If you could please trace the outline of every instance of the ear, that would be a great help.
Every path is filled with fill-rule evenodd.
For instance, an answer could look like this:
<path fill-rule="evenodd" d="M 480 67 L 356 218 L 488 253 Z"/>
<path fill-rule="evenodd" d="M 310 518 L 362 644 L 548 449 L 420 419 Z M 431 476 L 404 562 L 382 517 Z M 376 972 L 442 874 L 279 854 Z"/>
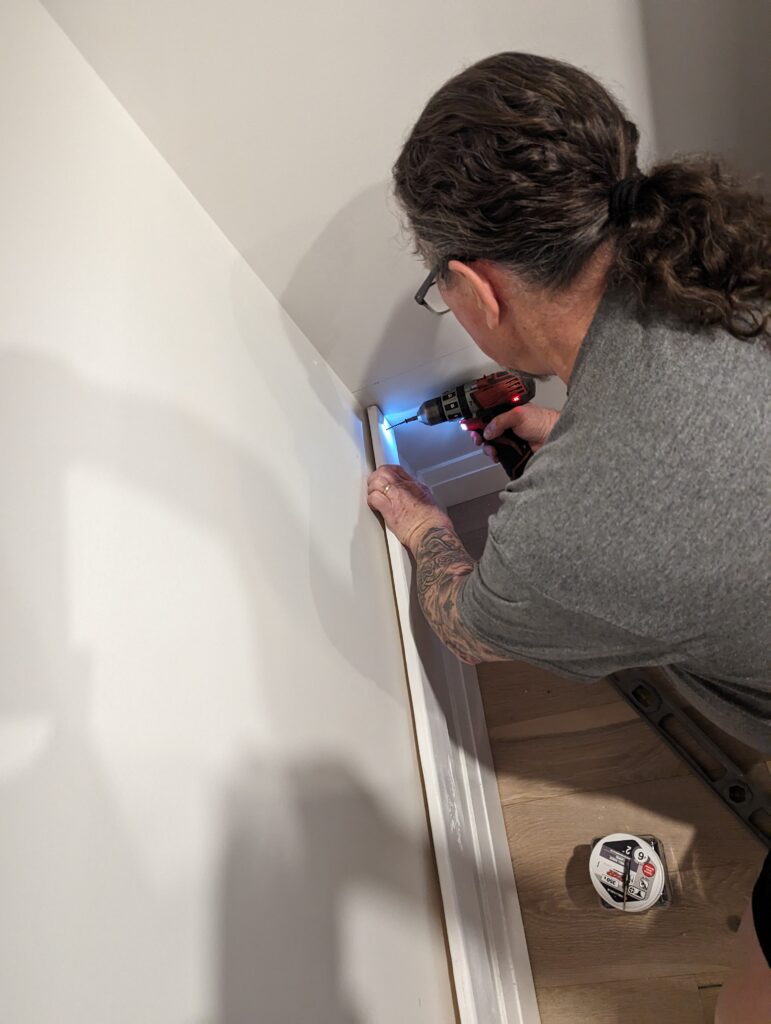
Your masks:
<path fill-rule="evenodd" d="M 463 279 L 485 319 L 486 326 L 491 329 L 499 326 L 501 314 L 501 308 L 493 279 L 487 272 L 484 262 L 476 260 L 473 265 L 466 264 L 456 260 L 449 260 L 448 269 Z"/>

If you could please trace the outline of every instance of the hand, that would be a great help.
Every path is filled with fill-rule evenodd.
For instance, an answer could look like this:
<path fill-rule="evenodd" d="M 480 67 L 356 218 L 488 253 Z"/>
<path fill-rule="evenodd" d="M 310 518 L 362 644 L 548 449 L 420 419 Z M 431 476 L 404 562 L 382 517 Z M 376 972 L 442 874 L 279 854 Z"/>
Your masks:
<path fill-rule="evenodd" d="M 370 508 L 382 515 L 386 525 L 404 545 L 413 551 L 426 529 L 435 526 L 452 526 L 448 517 L 435 502 L 430 488 L 418 482 L 398 465 L 388 465 L 378 468 L 368 479 L 368 503 Z"/>
<path fill-rule="evenodd" d="M 530 403 L 512 409 L 494 418 L 486 427 L 484 433 L 485 440 L 492 440 L 500 436 L 507 429 L 511 429 L 520 437 L 529 443 L 535 453 L 547 440 L 560 415 L 558 411 Z M 477 432 L 473 431 L 472 436 L 475 446 L 484 445 L 483 451 L 495 462 L 500 462 L 496 450 L 490 445 L 486 445 Z"/>

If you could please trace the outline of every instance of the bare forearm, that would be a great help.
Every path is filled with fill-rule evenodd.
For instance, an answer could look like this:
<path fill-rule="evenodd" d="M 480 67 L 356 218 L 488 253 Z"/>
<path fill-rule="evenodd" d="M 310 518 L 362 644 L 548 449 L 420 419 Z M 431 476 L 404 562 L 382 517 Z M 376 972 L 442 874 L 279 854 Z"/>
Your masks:
<path fill-rule="evenodd" d="M 379 466 L 368 478 L 368 502 L 371 508 L 381 514 L 387 526 L 414 557 L 417 569 L 416 576 L 419 599 L 425 615 L 436 634 L 459 659 L 473 664 L 489 660 L 502 660 L 475 639 L 462 624 L 459 613 L 459 598 L 463 586 L 474 567 L 474 563 L 457 536 L 448 517 L 438 506 L 429 488 L 409 475 L 398 465 Z"/>
<path fill-rule="evenodd" d="M 461 622 L 458 605 L 460 591 L 475 564 L 448 521 L 448 525 L 437 525 L 424 530 L 410 545 L 416 564 L 416 577 L 418 596 L 426 618 L 439 638 L 462 661 L 471 664 L 487 661 L 503 660 L 473 637 Z"/>

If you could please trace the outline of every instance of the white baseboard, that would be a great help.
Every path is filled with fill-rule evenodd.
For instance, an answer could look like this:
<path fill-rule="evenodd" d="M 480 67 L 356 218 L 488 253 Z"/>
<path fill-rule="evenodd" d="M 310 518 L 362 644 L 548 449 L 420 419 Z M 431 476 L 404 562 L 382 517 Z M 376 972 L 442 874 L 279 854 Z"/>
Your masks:
<path fill-rule="evenodd" d="M 418 747 L 445 918 L 452 969 L 461 1024 L 540 1024 L 533 980 L 483 712 L 476 671 L 455 659 L 435 638 L 422 615 L 415 594 L 411 559 L 390 531 L 386 534 Z M 376 466 L 399 461 L 394 435 L 385 431 L 381 411 L 372 405 L 367 411 Z"/>
<path fill-rule="evenodd" d="M 425 468 L 418 472 L 418 478 L 430 487 L 439 503 L 446 507 L 464 502 L 487 494 L 501 492 L 508 482 L 508 478 L 500 465 L 493 463 L 480 449 Z"/>

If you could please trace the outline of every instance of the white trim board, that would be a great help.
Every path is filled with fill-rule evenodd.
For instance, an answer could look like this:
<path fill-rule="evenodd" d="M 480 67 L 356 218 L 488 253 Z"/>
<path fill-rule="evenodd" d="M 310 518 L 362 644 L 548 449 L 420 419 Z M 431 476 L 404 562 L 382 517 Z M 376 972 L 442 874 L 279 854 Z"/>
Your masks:
<path fill-rule="evenodd" d="M 493 463 L 479 448 L 455 458 L 423 468 L 417 472 L 417 478 L 430 487 L 437 501 L 446 508 L 485 495 L 502 491 L 508 482 L 508 478 L 500 465 Z"/>
<path fill-rule="evenodd" d="M 434 637 L 417 604 L 410 556 L 389 531 L 386 536 L 401 631 L 417 741 L 436 860 L 461 1024 L 541 1024 L 490 749 L 476 672 L 453 657 Z M 395 439 L 378 407 L 370 406 L 367 414 L 376 466 L 400 462 Z"/>

